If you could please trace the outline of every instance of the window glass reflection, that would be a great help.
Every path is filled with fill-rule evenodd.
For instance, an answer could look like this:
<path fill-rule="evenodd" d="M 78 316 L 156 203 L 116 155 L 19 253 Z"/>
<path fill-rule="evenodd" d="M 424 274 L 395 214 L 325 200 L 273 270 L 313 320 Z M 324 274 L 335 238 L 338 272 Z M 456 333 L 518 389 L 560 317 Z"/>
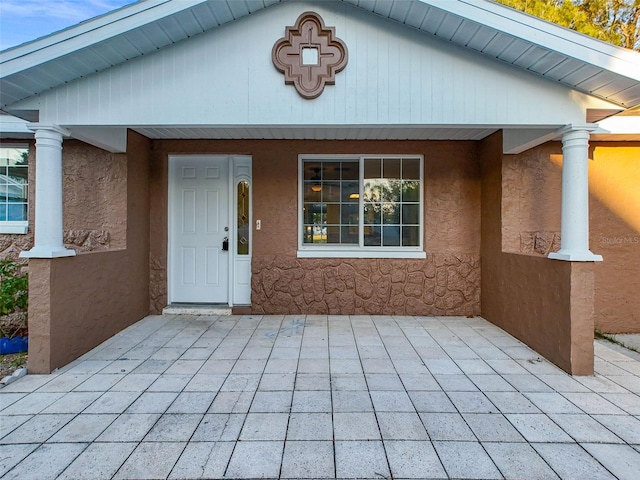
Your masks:
<path fill-rule="evenodd" d="M 0 147 L 0 221 L 27 221 L 28 217 L 28 159 L 29 151 L 27 147 Z"/>
<path fill-rule="evenodd" d="M 303 160 L 303 188 L 302 244 L 357 244 L 363 246 L 386 247 L 420 247 L 421 217 L 421 158 L 381 157 L 363 157 L 359 159 L 323 159 Z"/>

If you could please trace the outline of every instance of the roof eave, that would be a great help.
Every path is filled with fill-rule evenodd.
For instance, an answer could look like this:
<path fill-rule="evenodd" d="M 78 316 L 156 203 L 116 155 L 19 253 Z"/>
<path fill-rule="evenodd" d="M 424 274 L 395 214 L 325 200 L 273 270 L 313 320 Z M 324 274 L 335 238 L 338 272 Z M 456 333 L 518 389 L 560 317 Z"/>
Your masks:
<path fill-rule="evenodd" d="M 282 0 L 266 0 L 243 2 L 243 10 L 232 0 L 143 0 L 67 29 L 0 53 L 0 76 L 1 108 L 76 79 L 108 68 L 156 50 L 150 41 L 146 49 L 127 40 L 126 36 L 174 18 L 180 18 L 211 5 L 224 5 L 231 14 L 219 20 L 218 24 L 199 31 L 197 25 L 169 39 L 168 43 L 175 43 L 206 30 L 265 8 Z M 472 50 L 489 58 L 505 62 L 576 90 L 608 101 L 625 108 L 640 105 L 640 53 L 620 48 L 522 13 L 488 0 L 414 0 L 405 3 L 377 2 L 365 2 L 361 0 L 342 0 L 364 10 L 419 29 L 424 32 L 454 43 L 454 33 L 443 28 L 416 26 L 408 12 L 433 10 L 506 36 L 526 42 L 532 47 L 544 51 L 574 65 L 583 65 L 584 71 L 578 75 L 557 69 L 546 70 L 493 54 L 477 45 L 457 43 L 460 47 Z M 131 44 L 128 53 L 117 59 L 98 59 L 81 69 L 58 70 L 58 76 L 49 76 L 47 68 L 55 62 L 63 62 L 67 58 L 82 57 L 105 45 L 116 46 L 123 41 Z M 30 76 L 39 79 L 39 83 L 25 87 L 24 82 Z"/>

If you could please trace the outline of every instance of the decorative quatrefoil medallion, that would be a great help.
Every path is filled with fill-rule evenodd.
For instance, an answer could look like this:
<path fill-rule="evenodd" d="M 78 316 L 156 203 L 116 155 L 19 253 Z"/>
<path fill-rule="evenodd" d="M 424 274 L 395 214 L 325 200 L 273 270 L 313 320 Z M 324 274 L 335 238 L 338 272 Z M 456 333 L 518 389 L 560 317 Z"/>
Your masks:
<path fill-rule="evenodd" d="M 317 14 L 313 12 L 304 12 L 297 20 L 295 25 L 291 27 L 286 27 L 284 37 L 277 41 L 272 50 L 272 60 L 277 69 L 284 73 L 285 83 L 294 85 L 298 93 L 305 99 L 315 99 L 322 93 L 326 84 L 335 84 L 335 75 L 346 67 L 348 58 L 348 53 L 344 42 L 335 36 L 335 27 L 325 27 L 323 19 Z"/>

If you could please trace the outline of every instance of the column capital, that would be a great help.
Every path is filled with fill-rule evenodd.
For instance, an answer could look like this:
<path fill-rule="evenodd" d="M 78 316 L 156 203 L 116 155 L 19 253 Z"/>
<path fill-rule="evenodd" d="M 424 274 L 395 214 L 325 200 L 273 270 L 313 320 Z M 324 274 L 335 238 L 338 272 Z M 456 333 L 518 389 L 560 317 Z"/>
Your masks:
<path fill-rule="evenodd" d="M 49 123 L 43 123 L 35 122 L 33 123 L 28 123 L 27 128 L 37 133 L 39 131 L 44 131 L 55 132 L 62 136 L 68 136 L 72 135 L 70 131 L 58 125 Z"/>
<path fill-rule="evenodd" d="M 589 133 L 598 129 L 599 128 L 597 124 L 589 123 L 582 124 L 568 124 L 562 127 L 556 131 L 557 134 L 563 136 L 570 133 L 575 132 L 587 132 Z"/>

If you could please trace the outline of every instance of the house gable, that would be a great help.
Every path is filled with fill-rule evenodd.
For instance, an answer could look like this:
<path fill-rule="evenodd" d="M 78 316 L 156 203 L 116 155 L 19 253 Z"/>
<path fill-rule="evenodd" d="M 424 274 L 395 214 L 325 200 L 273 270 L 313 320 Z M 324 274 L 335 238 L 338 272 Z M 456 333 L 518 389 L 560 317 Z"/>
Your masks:
<path fill-rule="evenodd" d="M 616 106 L 460 48 L 342 2 L 286 2 L 147 55 L 59 87 L 14 105 L 15 109 L 40 110 L 40 121 L 73 126 L 191 127 L 214 126 L 227 128 L 242 127 L 333 126 L 347 127 L 392 125 L 403 127 L 434 125 L 480 127 L 544 125 L 555 126 L 585 121 L 587 108 L 616 108 Z M 318 99 L 304 100 L 291 86 L 286 86 L 282 75 L 271 62 L 271 47 L 283 35 L 285 27 L 293 24 L 300 13 L 310 9 L 315 10 L 346 44 L 349 51 L 349 65 L 337 76 L 335 86 L 328 87 Z"/>
<path fill-rule="evenodd" d="M 640 104 L 640 88 L 638 72 L 638 54 L 597 40 L 486 0 L 390 0 L 382 2 L 355 0 L 341 0 L 360 9 L 419 30 L 489 58 L 503 62 L 628 108 Z M 108 14 L 89 20 L 78 25 L 0 53 L 2 72 L 0 76 L 0 104 L 2 108 L 34 94 L 128 61 L 267 8 L 284 0 L 179 0 L 142 0 Z"/>
<path fill-rule="evenodd" d="M 0 53 L 0 108 L 23 119 L 64 125 L 73 137 L 111 151 L 124 151 L 128 127 L 150 138 L 447 139 L 478 140 L 502 128 L 505 153 L 516 153 L 556 137 L 559 126 L 595 122 L 640 103 L 640 55 L 537 19 L 487 0 L 392 0 L 381 2 L 354 0 L 323 1 L 144 0 L 68 29 Z M 266 53 L 304 10 L 316 10 L 348 45 L 350 64 L 320 97 L 306 102 L 287 87 Z"/>

